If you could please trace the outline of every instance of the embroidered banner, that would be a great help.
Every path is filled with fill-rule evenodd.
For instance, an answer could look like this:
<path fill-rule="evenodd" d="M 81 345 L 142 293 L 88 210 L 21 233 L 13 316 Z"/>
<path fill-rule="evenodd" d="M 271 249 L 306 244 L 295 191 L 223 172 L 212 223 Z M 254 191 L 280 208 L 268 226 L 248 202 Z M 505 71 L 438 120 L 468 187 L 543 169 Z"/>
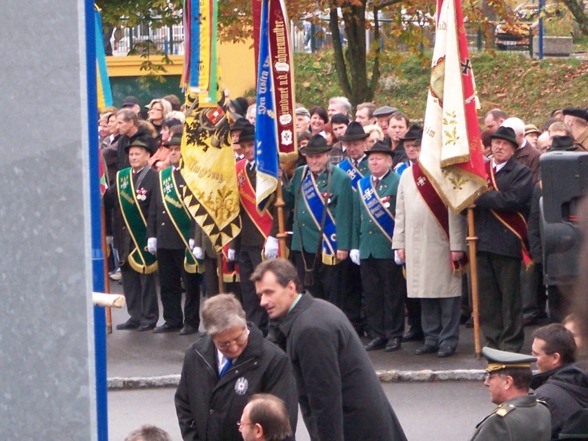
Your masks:
<path fill-rule="evenodd" d="M 470 205 L 478 196 L 487 190 L 486 179 L 476 108 L 477 102 L 471 63 L 469 56 L 460 0 L 437 0 L 437 24 L 431 74 L 424 125 L 424 130 L 420 160 L 422 170 L 432 182 L 441 198 L 449 207 L 458 212 Z"/>
<path fill-rule="evenodd" d="M 256 139 L 255 137 L 257 177 L 256 184 L 256 202 L 261 209 L 267 204 L 269 196 L 276 190 L 278 181 L 278 153 L 295 154 L 296 148 L 294 109 L 295 104 L 294 93 L 294 81 L 289 32 L 289 25 L 283 0 L 263 0 L 262 5 L 257 87 Z"/>
<path fill-rule="evenodd" d="M 241 204 L 245 210 L 246 213 L 255 225 L 261 234 L 266 238 L 268 237 L 272 226 L 273 218 L 268 210 L 258 210 L 255 198 L 255 191 L 246 172 L 247 160 L 243 159 L 236 164 L 237 176 L 237 183 L 239 190 Z"/>

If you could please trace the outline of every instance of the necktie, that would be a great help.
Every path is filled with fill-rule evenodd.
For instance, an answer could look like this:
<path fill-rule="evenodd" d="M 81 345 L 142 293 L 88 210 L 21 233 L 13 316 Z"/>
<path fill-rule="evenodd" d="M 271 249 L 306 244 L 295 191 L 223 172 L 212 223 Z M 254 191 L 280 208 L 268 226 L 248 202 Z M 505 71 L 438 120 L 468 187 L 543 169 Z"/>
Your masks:
<path fill-rule="evenodd" d="M 255 172 L 255 163 L 250 163 L 248 166 L 251 173 Z"/>
<path fill-rule="evenodd" d="M 227 361 L 221 370 L 218 376 L 222 378 L 228 371 L 231 368 L 233 360 L 228 358 L 227 357 Z"/>
<path fill-rule="evenodd" d="M 358 161 L 357 160 L 353 160 L 353 163 L 356 168 L 358 167 Z"/>
<path fill-rule="evenodd" d="M 377 188 L 379 184 L 380 180 L 379 178 L 374 178 L 374 187 Z"/>

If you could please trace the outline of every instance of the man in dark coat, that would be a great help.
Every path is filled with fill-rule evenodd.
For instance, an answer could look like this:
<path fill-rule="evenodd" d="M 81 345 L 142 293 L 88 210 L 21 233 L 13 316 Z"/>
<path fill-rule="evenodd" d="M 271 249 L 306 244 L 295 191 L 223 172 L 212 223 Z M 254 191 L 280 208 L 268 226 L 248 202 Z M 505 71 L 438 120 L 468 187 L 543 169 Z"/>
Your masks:
<path fill-rule="evenodd" d="M 529 168 L 518 163 L 513 157 L 518 145 L 513 128 L 501 127 L 492 136 L 492 146 L 493 158 L 487 165 L 489 190 L 475 201 L 475 216 L 476 232 L 479 239 L 477 256 L 480 293 L 480 322 L 488 347 L 516 352 L 521 350 L 524 340 L 522 302 L 520 290 L 520 274 L 522 257 L 526 259 L 529 252 L 527 239 L 526 222 L 532 191 L 532 174 Z"/>
<path fill-rule="evenodd" d="M 352 325 L 339 309 L 326 301 L 314 298 L 309 294 L 300 294 L 300 285 L 295 267 L 284 258 L 262 262 L 252 276 L 261 305 L 265 308 L 271 320 L 275 320 L 277 327 L 269 326 L 275 334 L 276 341 L 285 348 L 293 365 L 297 383 L 299 400 L 305 423 L 312 441 L 373 441 L 406 440 L 404 432 L 382 389 L 373 367 Z"/>
<path fill-rule="evenodd" d="M 135 139 L 126 147 L 125 151 L 131 166 L 117 172 L 116 185 L 109 188 L 105 195 L 105 206 L 110 207 L 116 206 L 121 209 L 116 213 L 123 218 L 121 237 L 121 243 L 119 248 L 121 267 L 121 271 L 123 278 L 123 289 L 130 318 L 126 322 L 117 325 L 117 330 L 128 330 L 149 331 L 155 328 L 159 316 L 159 312 L 154 274 L 157 268 L 157 261 L 146 249 L 147 242 L 146 225 L 150 206 L 154 198 L 154 194 L 158 189 L 158 173 L 148 166 L 148 159 L 154 152 L 153 147 L 139 139 Z"/>
<path fill-rule="evenodd" d="M 537 359 L 537 368 L 539 372 L 532 377 L 531 386 L 537 398 L 547 403 L 551 415 L 552 439 L 557 439 L 565 423 L 574 414 L 582 409 L 588 408 L 588 376 L 584 366 L 574 363 L 576 346 L 573 336 L 569 330 L 559 323 L 554 323 L 537 329 L 533 334 L 532 353 Z"/>
<path fill-rule="evenodd" d="M 200 334 L 194 343 L 187 350 L 180 380 L 175 396 L 175 403 L 180 429 L 184 441 L 241 441 L 238 424 L 244 409 L 251 395 L 262 392 L 274 394 L 286 403 L 292 427 L 296 427 L 297 419 L 296 387 L 288 358 L 278 347 L 263 338 L 262 333 L 251 323 L 246 322 L 244 310 L 238 300 L 231 294 L 219 294 L 206 300 L 202 308 L 202 322 L 208 334 Z"/>
<path fill-rule="evenodd" d="M 179 169 L 181 155 L 180 151 L 181 134 L 173 136 L 166 144 L 169 149 L 170 167 L 159 172 L 159 178 L 153 201 L 150 206 L 149 217 L 147 225 L 148 249 L 151 253 L 157 255 L 161 298 L 163 309 L 164 324 L 155 328 L 154 333 L 178 332 L 182 335 L 197 333 L 199 326 L 200 291 L 201 271 L 192 254 L 190 234 L 194 228 L 194 221 L 182 205 L 181 200 L 182 191 L 185 184 Z M 184 307 L 182 312 L 182 281 L 186 292 Z"/>

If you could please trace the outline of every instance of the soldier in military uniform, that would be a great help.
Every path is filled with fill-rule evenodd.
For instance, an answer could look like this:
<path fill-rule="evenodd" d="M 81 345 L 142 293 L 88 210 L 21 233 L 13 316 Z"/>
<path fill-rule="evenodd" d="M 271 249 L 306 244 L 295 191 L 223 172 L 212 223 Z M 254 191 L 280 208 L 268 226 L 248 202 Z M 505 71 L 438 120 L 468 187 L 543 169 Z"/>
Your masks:
<path fill-rule="evenodd" d="M 531 363 L 537 361 L 535 357 L 484 347 L 482 353 L 488 360 L 484 383 L 489 389 L 493 403 L 499 405 L 496 409 L 476 426 L 476 430 L 470 441 L 548 441 L 551 437 L 551 421 L 549 409 L 544 403 L 537 400 L 535 396 L 528 393 L 532 376 Z"/>
<path fill-rule="evenodd" d="M 326 139 L 320 135 L 314 135 L 306 146 L 299 151 L 307 157 L 307 165 L 297 169 L 288 188 L 284 193 L 285 204 L 294 210 L 293 238 L 291 247 L 293 260 L 295 264 L 300 278 L 305 281 L 305 286 L 313 296 L 327 300 L 341 308 L 340 292 L 343 278 L 340 263 L 346 259 L 351 246 L 351 235 L 353 200 L 353 192 L 349 177 L 342 169 L 329 165 L 329 152 L 332 148 L 327 145 Z"/>

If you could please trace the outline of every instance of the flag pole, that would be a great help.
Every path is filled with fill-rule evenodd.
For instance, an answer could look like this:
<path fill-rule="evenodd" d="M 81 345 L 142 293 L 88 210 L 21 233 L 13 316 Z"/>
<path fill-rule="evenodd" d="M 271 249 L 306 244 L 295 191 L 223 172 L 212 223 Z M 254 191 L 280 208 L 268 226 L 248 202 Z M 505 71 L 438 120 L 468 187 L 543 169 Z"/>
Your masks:
<path fill-rule="evenodd" d="M 222 249 L 221 252 L 217 254 L 217 273 L 218 283 L 219 293 L 224 293 L 225 291 L 224 281 L 223 276 L 223 260 Z"/>
<path fill-rule="evenodd" d="M 278 223 L 278 232 L 277 236 L 280 245 L 279 250 L 279 254 L 281 258 L 287 258 L 287 249 L 285 227 L 284 211 L 285 203 L 283 197 L 282 179 L 278 179 L 277 187 L 276 192 L 276 201 L 274 205 L 277 209 Z"/>
<path fill-rule="evenodd" d="M 481 356 L 480 327 L 479 322 L 479 302 L 478 283 L 477 260 L 476 256 L 477 250 L 477 242 L 478 238 L 475 234 L 474 211 L 474 207 L 470 206 L 467 210 L 468 226 L 468 233 L 467 240 L 469 248 L 470 258 L 470 269 L 472 293 L 472 311 L 474 327 L 474 341 L 476 358 L 479 360 Z"/>
<path fill-rule="evenodd" d="M 107 250 L 106 238 L 105 231 L 106 233 L 105 222 L 105 211 L 104 206 L 102 203 L 101 215 L 102 243 L 103 255 L 106 256 L 108 255 Z M 105 258 L 103 266 L 104 268 L 104 283 L 105 293 L 110 293 L 110 288 L 108 266 L 108 258 Z M 106 322 L 107 334 L 112 334 L 112 315 L 110 307 L 105 307 L 106 317 Z"/>

